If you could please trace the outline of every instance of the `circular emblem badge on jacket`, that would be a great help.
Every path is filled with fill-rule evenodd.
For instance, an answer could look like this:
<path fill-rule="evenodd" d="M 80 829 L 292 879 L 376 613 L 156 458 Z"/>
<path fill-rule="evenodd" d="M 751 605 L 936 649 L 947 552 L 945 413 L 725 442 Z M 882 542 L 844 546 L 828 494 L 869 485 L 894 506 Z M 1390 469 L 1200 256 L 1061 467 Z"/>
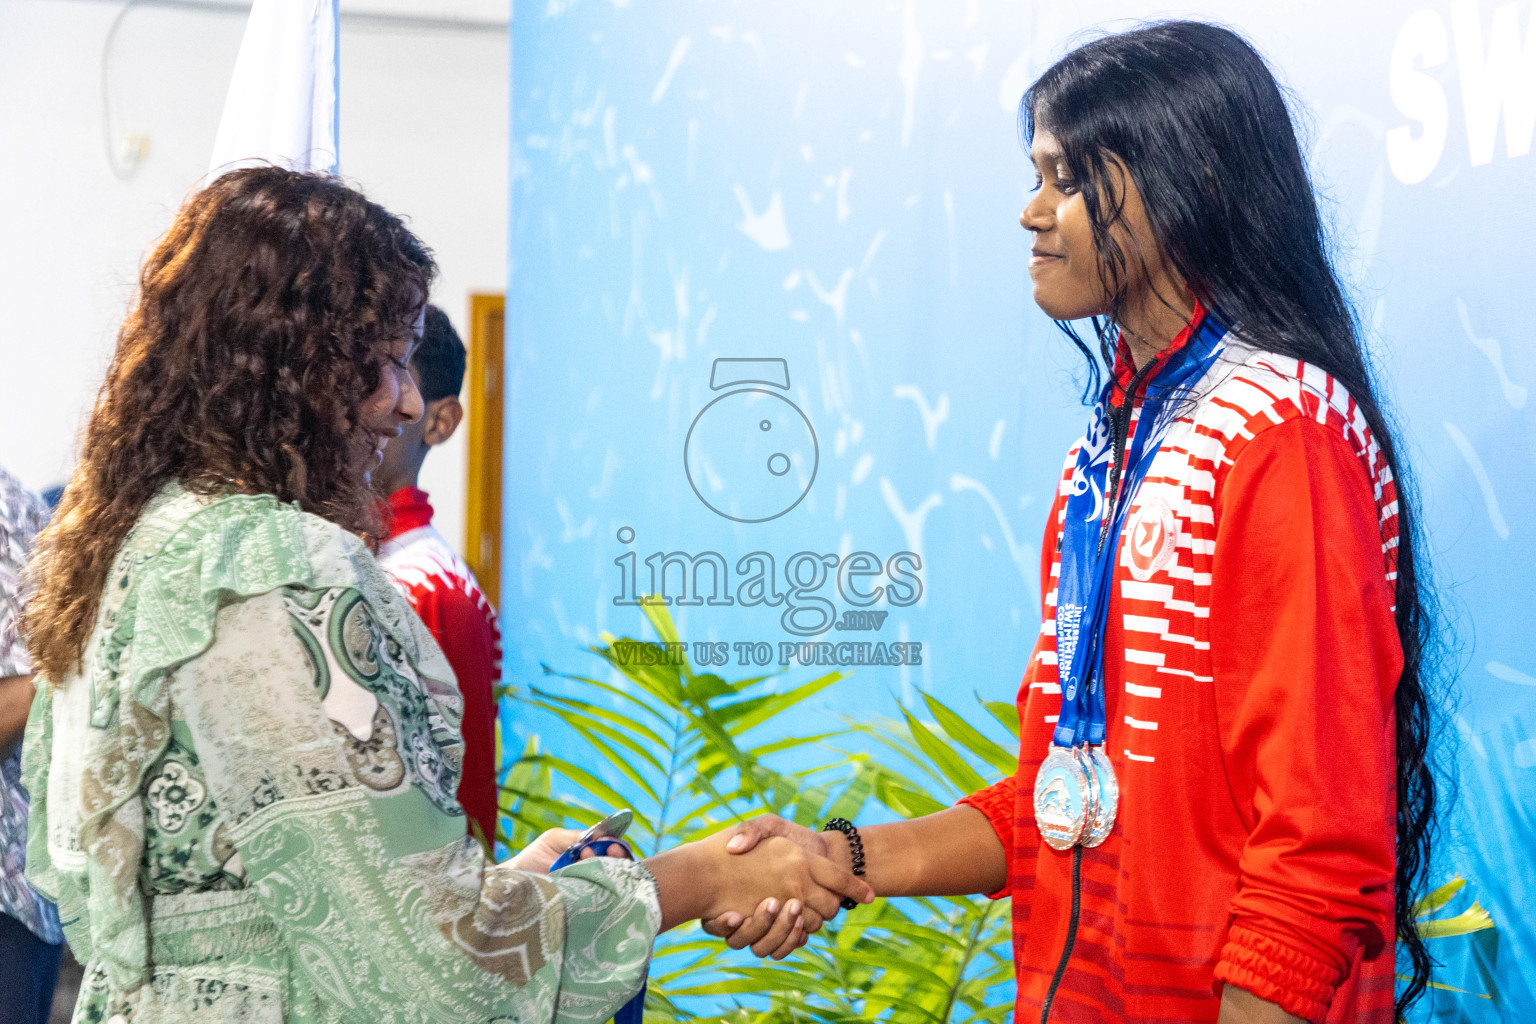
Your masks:
<path fill-rule="evenodd" d="M 1131 574 L 1137 581 L 1146 581 L 1173 562 L 1178 533 L 1177 521 L 1167 503 L 1161 498 L 1155 497 L 1143 502 L 1132 517 L 1126 529 L 1126 540 Z"/>

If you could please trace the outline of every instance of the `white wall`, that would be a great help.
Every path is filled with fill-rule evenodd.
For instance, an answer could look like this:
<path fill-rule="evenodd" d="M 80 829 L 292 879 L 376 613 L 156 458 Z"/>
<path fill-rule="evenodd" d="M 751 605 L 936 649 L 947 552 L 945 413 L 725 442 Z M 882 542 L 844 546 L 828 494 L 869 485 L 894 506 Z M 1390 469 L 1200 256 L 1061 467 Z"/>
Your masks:
<path fill-rule="evenodd" d="M 167 225 L 181 199 L 205 171 L 245 18 L 239 8 L 132 5 L 104 55 L 108 31 L 124 4 L 91 0 L 0 0 L 0 462 L 36 490 L 64 481 L 73 463 L 76 436 L 109 357 L 116 329 L 131 296 L 141 253 Z M 507 18 L 509 0 L 391 0 L 371 7 L 395 15 L 473 17 L 475 22 L 451 27 L 354 15 L 360 8 L 343 0 L 341 49 L 341 163 L 343 174 L 408 222 L 437 253 L 442 273 L 433 298 L 464 332 L 471 291 L 503 291 L 506 273 L 509 40 L 494 24 Z M 427 460 L 422 483 L 433 495 L 441 531 L 457 546 L 463 538 L 465 453 L 460 435 Z M 109 165 L 103 111 L 103 70 L 114 138 L 141 133 L 149 139 L 147 157 L 123 179 Z"/>

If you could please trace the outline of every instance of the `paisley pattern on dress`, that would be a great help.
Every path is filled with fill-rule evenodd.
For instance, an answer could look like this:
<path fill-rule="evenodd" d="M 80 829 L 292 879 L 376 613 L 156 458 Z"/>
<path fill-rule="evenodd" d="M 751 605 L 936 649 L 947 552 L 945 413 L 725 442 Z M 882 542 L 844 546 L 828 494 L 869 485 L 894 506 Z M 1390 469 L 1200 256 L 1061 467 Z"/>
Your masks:
<path fill-rule="evenodd" d="M 175 734 L 184 730 L 174 730 L 163 756 L 149 772 L 145 798 L 147 809 L 141 883 L 147 892 L 159 895 L 198 891 L 226 891 L 244 887 L 243 869 L 220 812 L 209 796 L 197 753 Z"/>
<path fill-rule="evenodd" d="M 346 667 L 353 676 L 361 682 L 371 682 L 379 677 L 380 661 L 377 655 L 380 644 L 380 632 L 359 593 L 351 591 L 344 594 L 339 605 L 331 614 L 331 645 L 345 660 Z"/>
<path fill-rule="evenodd" d="M 273 989 L 217 978 L 208 978 L 174 970 L 156 972 L 145 986 L 130 994 L 113 993 L 104 971 L 92 970 L 84 976 L 72 1024 L 192 1024 L 205 1019 L 213 1019 L 230 1024 L 283 1024 L 281 995 Z"/>
<path fill-rule="evenodd" d="M 183 829 L 189 817 L 206 802 L 206 787 L 190 775 L 183 764 L 174 760 L 163 760 L 160 772 L 150 779 L 146 793 L 146 800 L 162 832 L 173 834 Z"/>
<path fill-rule="evenodd" d="M 462 707 L 445 658 L 359 541 L 336 526 L 269 499 L 198 497 L 172 485 L 141 517 L 112 570 L 85 671 L 39 693 L 29 720 L 23 773 L 38 799 L 29 822 L 29 873 L 67 909 L 67 937 L 88 970 L 74 1019 L 85 1024 L 321 1024 L 343 1019 L 396 1024 L 504 1019 L 527 1024 L 601 1024 L 638 989 L 661 918 L 653 880 L 642 865 L 597 857 L 546 877 L 491 863 L 466 831 L 454 794 L 463 753 L 457 727 Z"/>
<path fill-rule="evenodd" d="M 357 781 L 373 791 L 390 792 L 410 781 L 448 815 L 462 815 L 455 796 L 461 758 L 461 744 L 423 688 L 402 644 L 391 638 L 357 589 L 334 587 L 326 591 L 284 596 L 292 628 L 305 653 L 316 689 Z M 311 792 L 340 788 L 346 783 L 328 782 L 312 776 L 307 789 Z"/>
<path fill-rule="evenodd" d="M 406 778 L 406 768 L 398 749 L 398 731 L 387 709 L 381 704 L 374 715 L 372 735 L 366 740 L 357 740 L 342 726 L 333 722 L 330 727 L 342 740 L 343 750 L 349 765 L 361 784 L 370 789 L 385 792 L 396 789 Z"/>
<path fill-rule="evenodd" d="M 482 887 L 481 897 L 473 911 L 439 927 L 453 944 L 468 953 L 483 970 L 499 975 L 514 985 L 523 986 L 545 966 L 556 953 L 550 941 L 552 937 L 544 922 L 544 905 L 558 898 L 553 882 L 538 886 L 543 903 L 534 903 L 527 899 L 526 887 L 515 885 L 503 874 Z"/>

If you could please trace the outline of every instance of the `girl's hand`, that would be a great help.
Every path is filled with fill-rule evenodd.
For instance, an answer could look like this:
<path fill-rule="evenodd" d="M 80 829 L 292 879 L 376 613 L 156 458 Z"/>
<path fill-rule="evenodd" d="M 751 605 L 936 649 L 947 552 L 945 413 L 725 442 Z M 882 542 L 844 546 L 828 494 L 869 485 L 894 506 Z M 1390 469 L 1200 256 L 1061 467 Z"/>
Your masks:
<path fill-rule="evenodd" d="M 582 832 L 574 829 L 556 828 L 546 831 L 507 862 L 513 869 L 542 874 L 548 873 L 553 862 L 582 836 Z M 628 859 L 623 847 L 615 844 L 607 851 L 606 856 L 622 859 Z M 580 859 L 585 860 L 596 855 L 592 849 L 582 850 Z"/>

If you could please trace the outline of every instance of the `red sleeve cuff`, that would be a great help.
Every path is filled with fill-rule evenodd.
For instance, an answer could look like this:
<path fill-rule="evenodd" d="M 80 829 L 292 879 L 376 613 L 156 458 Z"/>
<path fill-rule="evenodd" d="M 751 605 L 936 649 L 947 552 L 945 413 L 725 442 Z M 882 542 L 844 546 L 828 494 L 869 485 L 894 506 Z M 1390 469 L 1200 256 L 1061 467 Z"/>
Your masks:
<path fill-rule="evenodd" d="M 1014 821 L 1016 814 L 1017 787 L 1016 778 L 1011 776 L 992 786 L 962 798 L 957 804 L 972 807 L 985 815 L 1003 847 L 1009 868 L 1007 881 L 1001 889 L 986 895 L 990 899 L 1000 899 L 1011 895 L 1011 879 L 1014 860 Z"/>
<path fill-rule="evenodd" d="M 1287 1012 L 1318 1024 L 1324 1020 L 1336 989 L 1343 979 L 1336 967 L 1290 945 L 1241 925 L 1233 924 L 1215 971 L 1216 980 L 1236 986 L 1277 1005 Z"/>

